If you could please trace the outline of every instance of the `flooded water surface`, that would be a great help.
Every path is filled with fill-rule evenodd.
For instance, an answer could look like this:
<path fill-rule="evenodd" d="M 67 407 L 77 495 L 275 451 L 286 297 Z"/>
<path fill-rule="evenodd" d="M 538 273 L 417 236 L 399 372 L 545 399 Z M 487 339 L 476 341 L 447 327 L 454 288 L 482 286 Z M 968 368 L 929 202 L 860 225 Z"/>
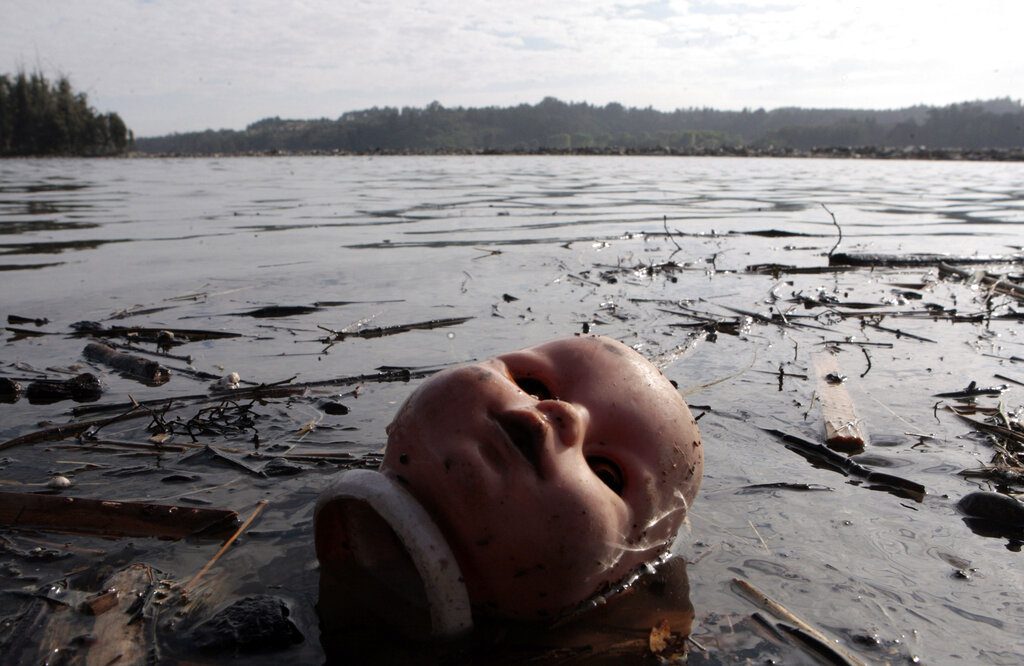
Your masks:
<path fill-rule="evenodd" d="M 614 336 L 660 363 L 699 416 L 706 454 L 705 480 L 676 550 L 686 561 L 693 640 L 686 643 L 690 664 L 810 660 L 766 615 L 738 592 L 734 579 L 746 580 L 866 663 L 1024 663 L 1023 533 L 1020 523 L 970 524 L 956 504 L 972 491 L 1020 492 L 1020 475 L 980 476 L 1008 440 L 976 426 L 994 417 L 1009 431 L 1024 400 L 1019 296 L 996 288 L 967 263 L 956 276 L 933 261 L 910 267 L 829 268 L 829 251 L 886 254 L 1020 255 L 1024 239 L 1024 168 L 1020 164 L 692 158 L 474 157 L 0 161 L 0 312 L 7 320 L 0 375 L 23 385 L 92 372 L 103 386 L 97 401 L 18 399 L 0 405 L 0 491 L 184 505 L 260 515 L 195 586 L 179 640 L 162 639 L 165 658 L 202 660 L 181 644 L 191 621 L 245 595 L 268 594 L 285 601 L 304 641 L 240 661 L 316 663 L 324 659 L 316 613 L 317 567 L 311 540 L 315 497 L 341 467 L 376 465 L 393 411 L 428 371 L 583 331 Z M 26 529 L 0 529 L 0 636 L 25 648 L 25 615 L 42 591 L 66 581 L 65 600 L 128 564 L 144 562 L 180 586 L 192 580 L 223 544 L 222 539 L 105 538 Z M 833 358 L 868 444 L 831 459 L 779 435 L 824 442 L 822 404 L 832 387 L 818 369 Z M 169 382 L 141 382 L 83 355 L 95 338 L 173 356 L 148 356 L 169 370 Z M 15 440 L 50 426 L 115 416 L 141 402 L 176 397 L 171 409 L 75 433 Z M 235 371 L 248 390 L 261 383 L 303 386 L 258 400 L 209 397 L 211 382 Z M 973 381 L 977 388 L 1008 387 L 966 400 L 955 397 Z M 1019 279 L 1021 263 L 989 266 Z M 133 341 L 115 327 L 139 328 Z"/>

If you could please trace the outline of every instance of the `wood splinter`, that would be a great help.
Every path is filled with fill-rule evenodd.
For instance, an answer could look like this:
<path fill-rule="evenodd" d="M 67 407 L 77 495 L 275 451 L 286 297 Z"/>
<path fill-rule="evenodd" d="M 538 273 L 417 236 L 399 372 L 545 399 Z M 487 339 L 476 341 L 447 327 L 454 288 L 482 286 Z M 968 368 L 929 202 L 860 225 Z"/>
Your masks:
<path fill-rule="evenodd" d="M 821 410 L 825 428 L 825 441 L 833 449 L 852 454 L 861 452 L 869 440 L 856 413 L 854 404 L 844 385 L 845 377 L 841 371 L 836 357 L 827 353 L 814 355 L 815 373 L 818 379 L 816 393 L 821 403 Z"/>

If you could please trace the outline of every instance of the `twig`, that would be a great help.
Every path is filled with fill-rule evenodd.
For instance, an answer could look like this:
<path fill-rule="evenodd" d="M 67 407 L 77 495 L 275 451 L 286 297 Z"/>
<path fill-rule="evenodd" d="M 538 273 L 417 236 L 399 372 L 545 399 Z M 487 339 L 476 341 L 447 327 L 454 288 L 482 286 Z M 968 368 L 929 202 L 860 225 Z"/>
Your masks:
<path fill-rule="evenodd" d="M 819 346 L 828 345 L 849 345 L 863 347 L 893 348 L 895 346 L 891 343 L 875 342 L 848 340 L 824 340 L 816 344 Z"/>
<path fill-rule="evenodd" d="M 935 340 L 913 334 L 897 329 L 886 327 L 876 323 L 864 322 L 864 325 L 874 328 L 878 330 L 894 334 L 899 339 L 903 337 L 929 343 L 936 343 Z"/>
<path fill-rule="evenodd" d="M 765 551 L 770 553 L 770 550 L 762 536 L 760 534 L 755 525 L 748 518 L 748 524 L 751 528 L 760 541 L 761 544 Z"/>
<path fill-rule="evenodd" d="M 797 627 L 805 633 L 817 640 L 834 652 L 836 656 L 842 659 L 844 664 L 863 665 L 862 661 L 806 622 L 748 582 L 742 579 L 734 578 L 732 582 L 735 588 L 744 598 L 760 608 Z"/>
<path fill-rule="evenodd" d="M 182 593 L 187 594 L 222 556 L 228 549 L 238 538 L 255 520 L 262 512 L 268 504 L 268 500 L 260 500 L 253 512 L 231 537 L 227 540 L 209 562 L 189 581 L 182 588 Z"/>
<path fill-rule="evenodd" d="M 871 358 L 866 347 L 860 347 L 865 357 L 867 362 L 867 366 L 864 372 L 859 376 L 862 378 L 866 376 L 872 367 L 872 363 Z"/>
<path fill-rule="evenodd" d="M 668 237 L 673 243 L 677 249 L 670 255 L 670 259 L 675 256 L 675 254 L 682 251 L 681 247 L 672 234 L 669 229 L 667 223 L 667 215 L 663 215 L 663 226 Z"/>
<path fill-rule="evenodd" d="M 1024 386 L 1024 382 L 1012 378 L 1001 374 L 994 374 L 994 377 L 1006 381 L 1019 385 Z"/>
<path fill-rule="evenodd" d="M 822 207 L 831 217 L 834 224 L 838 231 L 838 238 L 835 244 L 827 255 L 830 259 L 841 243 L 843 236 L 842 229 L 837 220 L 835 214 L 823 203 L 819 203 Z"/>
<path fill-rule="evenodd" d="M 747 366 L 736 372 L 727 376 L 702 384 L 686 388 L 679 392 L 684 398 L 702 391 L 718 384 L 729 381 L 742 375 L 752 368 L 757 359 L 756 349 L 751 360 Z"/>
<path fill-rule="evenodd" d="M 816 390 L 814 390 L 809 401 L 807 410 L 803 416 L 803 420 L 807 420 L 809 416 L 810 412 L 813 408 L 815 403 L 818 399 L 818 395 Z"/>
<path fill-rule="evenodd" d="M 78 435 L 92 428 L 98 430 L 113 423 L 148 416 L 149 414 L 135 407 L 133 407 L 124 413 L 111 417 L 106 418 L 59 425 L 46 428 L 19 436 L 0 443 L 0 450 L 11 448 L 23 444 L 44 441 L 55 441 Z"/>

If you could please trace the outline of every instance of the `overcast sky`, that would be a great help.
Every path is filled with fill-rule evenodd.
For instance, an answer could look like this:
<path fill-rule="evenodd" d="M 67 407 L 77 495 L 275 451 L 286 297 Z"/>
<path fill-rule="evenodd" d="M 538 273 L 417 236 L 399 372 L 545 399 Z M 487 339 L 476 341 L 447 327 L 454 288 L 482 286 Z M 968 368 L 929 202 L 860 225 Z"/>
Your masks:
<path fill-rule="evenodd" d="M 50 76 L 64 72 L 100 111 L 118 111 L 138 136 L 213 128 L 240 128 L 263 117 L 335 118 L 345 111 L 376 106 L 423 106 L 435 100 L 448 107 L 536 103 L 546 96 L 602 104 L 612 101 L 667 110 L 698 105 L 726 109 L 788 106 L 885 108 L 999 97 L 1024 98 L 1024 3 L 1020 0 L 814 0 L 659 0 L 635 3 L 630 0 L 524 1 L 288 0 L 0 0 L 0 72 L 41 69 Z"/>

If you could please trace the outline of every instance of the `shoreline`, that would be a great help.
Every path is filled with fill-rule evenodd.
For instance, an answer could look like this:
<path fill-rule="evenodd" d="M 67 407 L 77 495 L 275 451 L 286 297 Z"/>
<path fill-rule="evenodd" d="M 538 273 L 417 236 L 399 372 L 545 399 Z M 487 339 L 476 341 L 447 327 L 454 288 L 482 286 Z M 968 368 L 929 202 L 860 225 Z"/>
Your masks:
<path fill-rule="evenodd" d="M 569 149 L 548 148 L 526 149 L 466 149 L 350 151 L 337 149 L 331 150 L 275 150 L 201 153 L 197 152 L 156 152 L 132 151 L 119 155 L 34 155 L 0 156 L 0 160 L 81 158 L 92 159 L 234 158 L 239 157 L 345 157 L 442 156 L 574 156 L 617 157 L 622 156 L 780 158 L 808 159 L 813 158 L 942 161 L 1007 162 L 1024 162 L 1024 148 L 988 148 L 984 149 L 862 146 L 858 147 L 830 147 L 809 149 L 738 147 L 683 149 L 666 147 L 650 148 L 591 148 Z"/>
<path fill-rule="evenodd" d="M 865 146 L 861 147 L 832 147 L 803 150 L 786 148 L 726 147 L 717 148 L 683 149 L 666 147 L 650 148 L 591 148 L 569 149 L 548 148 L 526 149 L 488 149 L 382 150 L 368 151 L 324 150 L 292 151 L 286 150 L 251 151 L 215 153 L 162 153 L 132 152 L 125 156 L 136 158 L 255 157 L 338 156 L 597 156 L 733 157 L 798 158 L 863 159 L 884 159 L 893 160 L 1016 162 L 1024 161 L 1024 148 L 1000 148 L 978 149 L 907 147 L 902 148 Z"/>

